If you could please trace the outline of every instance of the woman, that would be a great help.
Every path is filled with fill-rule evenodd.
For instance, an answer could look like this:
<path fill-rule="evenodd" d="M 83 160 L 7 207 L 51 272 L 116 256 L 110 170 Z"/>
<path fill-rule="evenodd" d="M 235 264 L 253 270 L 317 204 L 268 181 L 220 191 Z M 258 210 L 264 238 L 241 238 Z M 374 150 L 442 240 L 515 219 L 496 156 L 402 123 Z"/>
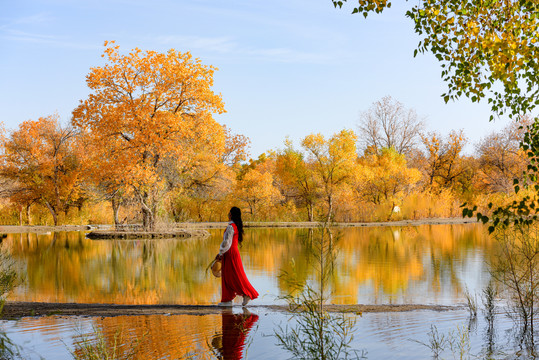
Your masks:
<path fill-rule="evenodd" d="M 232 306 L 233 299 L 238 295 L 243 296 L 242 306 L 246 306 L 249 301 L 258 297 L 258 293 L 249 282 L 244 271 L 239 251 L 238 246 L 243 240 L 243 225 L 241 217 L 241 210 L 236 207 L 232 207 L 228 215 L 229 219 L 229 224 L 225 230 L 219 253 L 215 258 L 222 261 L 221 277 L 222 289 L 222 297 L 219 306 Z"/>

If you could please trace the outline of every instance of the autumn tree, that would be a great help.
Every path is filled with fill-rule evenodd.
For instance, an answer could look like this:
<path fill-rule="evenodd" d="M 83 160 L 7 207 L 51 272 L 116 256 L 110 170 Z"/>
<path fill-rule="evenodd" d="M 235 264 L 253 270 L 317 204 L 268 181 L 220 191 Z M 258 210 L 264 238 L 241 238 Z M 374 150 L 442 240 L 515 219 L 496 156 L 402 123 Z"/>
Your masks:
<path fill-rule="evenodd" d="M 234 134 L 224 126 L 220 128 L 211 121 L 196 120 L 192 122 L 193 132 L 197 131 L 197 138 L 187 139 L 178 143 L 178 147 L 182 149 L 183 156 L 181 160 L 168 158 L 164 168 L 164 173 L 169 188 L 174 188 L 174 197 L 189 198 L 192 202 L 196 202 L 197 217 L 201 220 L 204 212 L 210 204 L 224 200 L 234 189 L 236 175 L 234 171 L 246 157 L 246 147 L 249 141 L 245 136 Z M 177 214 L 181 209 L 172 208 L 173 213 Z"/>
<path fill-rule="evenodd" d="M 428 185 L 431 188 L 436 185 L 448 188 L 452 186 L 456 182 L 457 178 L 465 172 L 466 168 L 463 163 L 461 157 L 462 150 L 466 142 L 466 139 L 461 129 L 460 131 L 453 131 L 444 139 L 439 133 L 433 132 L 428 134 L 422 135 L 422 140 L 426 153 L 422 167 L 423 171 L 426 173 Z"/>
<path fill-rule="evenodd" d="M 184 151 L 201 136 L 201 130 L 206 134 L 223 131 L 222 127 L 213 120 L 212 114 L 225 112 L 221 96 L 212 91 L 214 67 L 203 65 L 199 59 L 194 59 L 189 52 L 182 53 L 172 49 L 165 53 L 135 49 L 123 56 L 114 42 L 106 42 L 103 56 L 107 61 L 106 65 L 92 68 L 87 77 L 87 84 L 92 93 L 73 111 L 73 125 L 90 133 L 98 156 L 93 157 L 103 174 L 123 175 L 123 186 L 134 194 L 141 208 L 144 228 L 148 230 L 153 229 L 158 206 L 169 189 L 164 173 L 163 165 L 171 162 L 186 163 L 190 161 Z M 206 127 L 202 130 L 192 124 L 202 121 Z"/>
<path fill-rule="evenodd" d="M 345 184 L 352 174 L 356 166 L 356 146 L 357 136 L 352 130 L 343 130 L 326 140 L 322 134 L 313 134 L 309 135 L 303 139 L 301 144 L 308 154 L 308 161 L 313 164 L 312 168 L 321 183 L 322 190 L 327 204 L 327 221 L 330 221 L 333 215 L 335 194 L 339 187 Z"/>
<path fill-rule="evenodd" d="M 259 212 L 261 207 L 270 205 L 281 200 L 281 195 L 279 191 L 275 186 L 273 177 L 271 173 L 267 171 L 261 171 L 256 168 L 247 170 L 237 181 L 235 195 L 247 204 L 252 219 L 255 219 Z"/>
<path fill-rule="evenodd" d="M 401 154 L 408 154 L 414 149 L 420 140 L 420 134 L 424 128 L 424 123 L 418 119 L 417 113 L 412 109 L 406 109 L 403 104 L 395 100 L 390 96 L 385 96 L 381 100 L 374 102 L 369 109 L 361 114 L 360 121 L 358 125 L 358 137 L 360 140 L 360 149 L 364 150 L 370 147 L 377 149 L 388 148 L 392 148 Z"/>
<path fill-rule="evenodd" d="M 376 204 L 380 204 L 383 201 L 392 203 L 390 217 L 394 208 L 406 194 L 410 192 L 415 185 L 421 178 L 421 172 L 416 169 L 407 167 L 407 162 L 404 155 L 391 148 L 383 148 L 378 151 L 366 152 L 359 160 L 360 169 L 357 171 L 354 183 L 356 192 L 363 198 Z"/>
<path fill-rule="evenodd" d="M 534 60 L 538 58 L 539 24 L 535 16 L 539 11 L 539 4 L 535 1 L 505 1 L 475 2 L 451 0 L 421 0 L 411 4 L 405 15 L 413 21 L 415 30 L 421 39 L 415 52 L 431 52 L 440 63 L 442 68 L 441 74 L 448 87 L 447 93 L 443 95 L 445 102 L 465 96 L 475 102 L 483 98 L 488 98 L 494 114 L 502 114 L 507 112 L 511 115 L 527 113 L 537 105 L 535 101 L 539 95 L 539 63 Z M 352 12 L 366 17 L 372 13 L 381 13 L 393 3 L 389 0 L 357 0 Z M 332 0 L 335 7 L 342 7 L 348 0 Z"/>
<path fill-rule="evenodd" d="M 520 142 L 526 129 L 514 121 L 500 131 L 494 132 L 482 139 L 476 146 L 476 152 L 479 163 L 479 170 L 477 182 L 479 187 L 490 192 L 501 192 L 508 193 L 513 190 L 513 182 L 515 178 L 521 178 L 528 164 L 528 160 L 526 154 L 520 147 Z M 519 122 L 524 125 L 532 121 L 528 118 Z"/>
<path fill-rule="evenodd" d="M 26 204 L 39 203 L 48 209 L 52 216 L 54 225 L 58 225 L 60 212 L 66 213 L 70 206 L 74 206 L 83 196 L 82 185 L 85 173 L 82 163 L 84 162 L 84 151 L 77 142 L 77 131 L 69 126 L 62 126 L 57 115 L 53 115 L 35 120 L 29 120 L 20 124 L 18 129 L 13 131 L 3 139 L 3 152 L 0 173 L 2 177 L 12 180 L 14 184 L 12 198 L 15 202 Z"/>
<path fill-rule="evenodd" d="M 292 144 L 288 139 L 285 143 L 285 149 L 276 155 L 276 175 L 280 180 L 285 196 L 295 199 L 300 205 L 305 207 L 309 221 L 314 221 L 314 208 L 316 203 L 320 196 L 319 186 L 312 168 L 312 164 L 306 162 L 303 153 L 293 148 Z"/>
<path fill-rule="evenodd" d="M 538 1 L 497 1 L 477 2 L 450 0 L 422 0 L 410 6 L 406 14 L 414 23 L 416 32 L 421 38 L 414 55 L 420 52 L 431 52 L 440 63 L 442 79 L 448 85 L 448 91 L 442 95 L 446 102 L 465 96 L 474 102 L 487 99 L 492 111 L 491 120 L 497 115 L 506 115 L 517 120 L 530 113 L 539 103 L 539 64 L 537 60 L 539 53 L 539 23 L 537 19 L 539 5 Z M 525 196 L 522 200 L 493 210 L 494 225 L 488 228 L 491 232 L 499 224 L 507 225 L 512 222 L 529 224 L 538 218 L 539 201 L 537 196 Z M 526 130 L 521 143 L 521 147 L 531 161 L 526 170 L 525 181 L 521 183 L 518 178 L 514 179 L 514 190 L 517 194 L 521 187 L 531 187 L 535 194 L 539 194 L 539 186 L 535 183 L 539 175 L 539 167 L 534 164 L 539 158 L 539 122 L 537 118 Z M 366 18 L 372 12 L 380 13 L 392 5 L 390 0 L 359 0 L 351 12 L 363 14 Z M 335 7 L 342 7 L 348 0 L 332 0 Z M 464 209 L 464 215 L 471 216 L 475 213 L 475 209 Z M 489 222 L 489 217 L 479 213 L 477 217 L 484 222 Z"/>

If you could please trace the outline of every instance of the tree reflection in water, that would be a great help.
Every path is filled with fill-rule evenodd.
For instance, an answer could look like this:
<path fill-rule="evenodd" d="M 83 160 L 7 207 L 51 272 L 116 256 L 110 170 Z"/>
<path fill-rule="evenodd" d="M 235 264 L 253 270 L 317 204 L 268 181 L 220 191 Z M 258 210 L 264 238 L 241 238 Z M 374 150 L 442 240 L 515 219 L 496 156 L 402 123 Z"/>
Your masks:
<path fill-rule="evenodd" d="M 20 301 L 137 304 L 212 304 L 219 301 L 220 283 L 206 275 L 205 269 L 214 257 L 213 250 L 220 245 L 222 234 L 214 230 L 212 237 L 203 239 L 127 241 L 98 241 L 86 239 L 83 232 L 62 232 L 55 234 L 9 234 L 2 244 L 3 249 L 22 264 L 28 281 L 13 294 L 12 300 Z M 331 302 L 335 304 L 381 303 L 442 303 L 462 301 L 462 289 L 480 274 L 488 271 L 485 264 L 494 256 L 491 240 L 476 225 L 437 225 L 417 227 L 343 228 L 341 238 L 335 244 L 334 272 L 324 287 L 332 294 Z M 247 229 L 248 240 L 241 250 L 247 272 L 255 275 L 254 281 L 271 295 L 289 294 L 293 289 L 281 279 L 275 280 L 282 271 L 290 271 L 293 258 L 299 282 L 313 282 L 318 280 L 316 258 L 312 253 L 309 236 L 313 229 Z M 487 285 L 479 282 L 475 288 L 483 288 Z"/>
<path fill-rule="evenodd" d="M 280 325 L 274 333 L 280 347 L 291 353 L 293 358 L 328 360 L 332 359 L 341 359 L 364 358 L 367 352 L 352 349 L 351 345 L 356 322 L 356 317 L 344 314 L 329 314 L 324 306 L 331 296 L 331 292 L 327 285 L 334 275 L 336 256 L 336 244 L 341 236 L 334 236 L 330 226 L 326 223 L 314 231 L 310 231 L 302 243 L 314 259 L 313 263 L 316 274 L 316 278 L 311 282 L 297 276 L 294 262 L 292 262 L 292 272 L 282 272 L 281 277 L 292 291 L 287 295 L 283 297 L 287 302 L 293 315 L 291 319 L 296 320 L 296 326 L 284 328 Z"/>
<path fill-rule="evenodd" d="M 246 347 L 246 339 L 249 332 L 259 319 L 259 316 L 251 313 L 248 309 L 243 308 L 243 313 L 239 314 L 234 314 L 231 309 L 225 309 L 222 314 L 222 331 L 211 338 L 211 345 L 213 352 L 217 359 L 228 360 L 238 360 L 243 358 L 243 351 Z"/>

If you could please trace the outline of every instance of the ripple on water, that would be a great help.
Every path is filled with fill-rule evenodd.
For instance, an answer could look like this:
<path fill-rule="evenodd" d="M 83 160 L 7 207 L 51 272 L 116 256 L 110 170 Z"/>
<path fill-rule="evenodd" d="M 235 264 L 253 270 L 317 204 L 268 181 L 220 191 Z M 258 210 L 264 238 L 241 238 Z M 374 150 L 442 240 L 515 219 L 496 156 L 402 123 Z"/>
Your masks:
<path fill-rule="evenodd" d="M 61 317 L 24 318 L 18 321 L 2 321 L 1 325 L 11 339 L 16 343 L 24 347 L 23 356 L 28 359 L 71 359 L 68 348 L 72 348 L 81 335 L 91 336 L 95 328 L 102 332 L 110 345 L 119 329 L 123 331 L 122 348 L 129 349 L 133 347 L 137 339 L 143 339 L 138 359 L 156 359 L 187 358 L 191 355 L 217 353 L 220 346 L 225 342 L 233 345 L 236 354 L 247 354 L 249 359 L 277 359 L 290 357 L 285 351 L 277 346 L 274 331 L 278 325 L 294 327 L 296 322 L 293 317 L 281 312 L 273 312 L 263 308 L 258 308 L 252 312 L 258 317 L 253 323 L 244 326 L 245 337 L 240 338 L 237 332 L 230 332 L 231 327 L 226 330 L 225 322 L 232 326 L 237 326 L 241 310 L 236 309 L 230 314 L 192 315 L 176 315 L 124 316 L 97 318 Z M 357 350 L 367 350 L 367 359 L 408 359 L 429 358 L 433 355 L 430 350 L 419 342 L 428 343 L 428 335 L 432 324 L 436 326 L 439 333 L 447 335 L 457 330 L 457 326 L 468 328 L 468 314 L 465 310 L 439 312 L 426 310 L 395 313 L 364 313 L 362 317 L 358 317 L 352 347 Z M 470 330 L 470 342 L 473 354 L 479 354 L 485 347 L 485 324 L 483 318 L 479 316 L 476 326 Z M 504 334 L 505 330 L 511 327 L 511 322 L 500 314 L 497 320 L 498 334 Z M 228 340 L 218 337 L 228 331 Z M 452 354 L 446 351 L 443 358 L 451 358 Z"/>

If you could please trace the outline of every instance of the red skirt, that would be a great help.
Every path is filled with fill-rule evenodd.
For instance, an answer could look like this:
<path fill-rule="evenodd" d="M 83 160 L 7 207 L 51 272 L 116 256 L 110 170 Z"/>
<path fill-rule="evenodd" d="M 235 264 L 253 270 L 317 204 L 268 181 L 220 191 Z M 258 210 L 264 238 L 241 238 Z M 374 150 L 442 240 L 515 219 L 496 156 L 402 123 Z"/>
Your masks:
<path fill-rule="evenodd" d="M 242 296 L 247 296 L 251 299 L 257 298 L 259 294 L 250 283 L 245 273 L 238 248 L 237 241 L 233 241 L 231 248 L 227 252 L 223 254 L 221 275 L 222 291 L 222 295 L 221 302 L 225 302 L 232 301 L 237 295 Z"/>

